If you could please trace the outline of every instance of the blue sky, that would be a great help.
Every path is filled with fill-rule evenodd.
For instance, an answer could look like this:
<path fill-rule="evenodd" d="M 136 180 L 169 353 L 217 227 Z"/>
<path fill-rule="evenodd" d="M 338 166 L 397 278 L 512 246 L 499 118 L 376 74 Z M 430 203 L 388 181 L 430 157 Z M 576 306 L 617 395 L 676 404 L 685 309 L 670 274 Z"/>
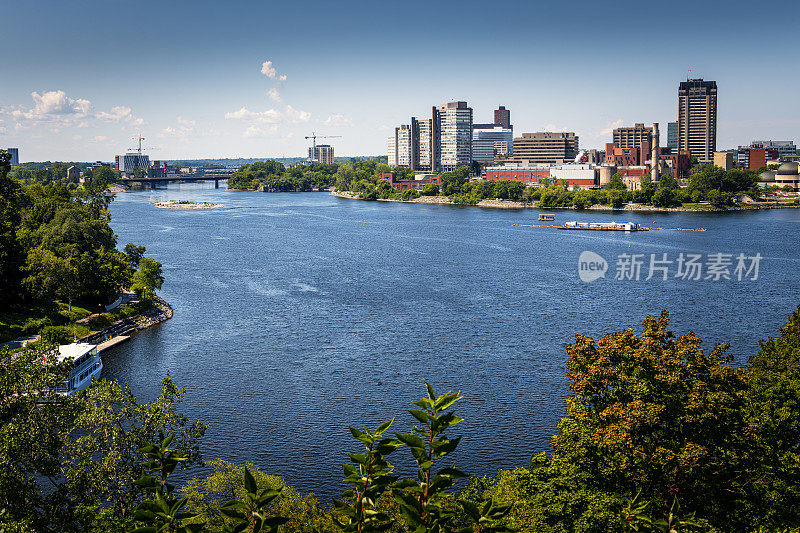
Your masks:
<path fill-rule="evenodd" d="M 458 99 L 470 102 L 476 122 L 489 122 L 496 105 L 510 107 L 516 134 L 547 129 L 575 131 L 583 148 L 602 148 L 616 125 L 673 121 L 677 111 L 677 86 L 691 68 L 694 75 L 719 82 L 718 148 L 728 148 L 763 138 L 796 140 L 800 122 L 796 25 L 800 2 L 783 3 L 777 10 L 758 2 L 681 0 L 666 3 L 573 1 L 569 2 L 373 2 L 260 2 L 43 1 L 33 0 L 6 6 L 0 70 L 0 146 L 19 146 L 21 160 L 109 160 L 136 143 L 130 138 L 142 133 L 152 158 L 303 156 L 310 133 L 342 136 L 331 140 L 338 155 L 384 154 L 390 128 L 415 116 L 429 116 L 431 106 Z"/>

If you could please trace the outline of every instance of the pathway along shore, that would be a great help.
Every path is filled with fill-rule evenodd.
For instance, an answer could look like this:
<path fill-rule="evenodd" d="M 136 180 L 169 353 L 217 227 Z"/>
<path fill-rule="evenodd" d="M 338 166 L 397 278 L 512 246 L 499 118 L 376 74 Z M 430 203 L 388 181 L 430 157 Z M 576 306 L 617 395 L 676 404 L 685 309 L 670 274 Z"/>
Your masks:
<path fill-rule="evenodd" d="M 408 200 L 390 199 L 379 199 L 375 201 L 384 202 L 411 203 L 434 205 L 467 206 L 474 206 L 486 208 L 507 209 L 573 210 L 578 210 L 574 207 L 546 207 L 538 206 L 536 202 L 526 202 L 496 199 L 485 199 L 475 204 L 463 204 L 455 203 L 445 196 L 421 196 L 417 198 Z M 656 212 L 660 213 L 673 212 L 720 212 L 743 211 L 766 209 L 800 208 L 800 205 L 789 205 L 777 204 L 759 205 L 747 204 L 721 209 L 711 207 L 703 208 L 688 208 L 684 207 L 664 208 L 638 204 L 628 204 L 620 208 L 614 208 L 610 206 L 596 204 L 583 210 L 599 211 Z M 336 197 L 345 199 L 362 200 L 358 195 L 348 192 L 334 191 L 330 194 Z"/>
<path fill-rule="evenodd" d="M 83 343 L 96 344 L 99 353 L 128 340 L 133 333 L 152 327 L 173 317 L 173 311 L 170 305 L 160 297 L 155 296 L 153 309 L 143 314 L 122 319 L 99 331 L 88 335 L 77 341 Z"/>

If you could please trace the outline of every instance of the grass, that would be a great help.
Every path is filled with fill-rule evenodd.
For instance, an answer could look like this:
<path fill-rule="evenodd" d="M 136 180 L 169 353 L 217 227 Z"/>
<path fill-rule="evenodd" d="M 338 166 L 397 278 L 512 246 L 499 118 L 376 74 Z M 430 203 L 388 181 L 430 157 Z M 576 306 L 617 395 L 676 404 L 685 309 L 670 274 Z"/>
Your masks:
<path fill-rule="evenodd" d="M 67 326 L 82 318 L 89 316 L 93 312 L 78 305 L 73 305 L 71 311 L 68 304 L 57 301 L 38 304 L 28 309 L 13 309 L 0 314 L 0 343 L 24 336 L 39 334 L 42 329 L 49 326 Z M 86 326 L 76 326 L 81 328 Z"/>

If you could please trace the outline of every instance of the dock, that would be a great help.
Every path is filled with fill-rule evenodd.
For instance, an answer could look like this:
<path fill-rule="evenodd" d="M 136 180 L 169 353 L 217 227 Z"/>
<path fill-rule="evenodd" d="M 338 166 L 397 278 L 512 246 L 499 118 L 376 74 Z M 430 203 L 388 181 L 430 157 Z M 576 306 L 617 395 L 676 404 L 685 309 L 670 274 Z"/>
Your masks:
<path fill-rule="evenodd" d="M 124 335 L 120 335 L 111 338 L 97 345 L 97 349 L 100 354 L 105 350 L 122 343 L 130 339 L 130 336 Z"/>
<path fill-rule="evenodd" d="M 517 227 L 527 227 L 550 228 L 565 230 L 583 230 L 606 231 L 621 231 L 625 232 L 644 231 L 684 231 L 703 232 L 708 231 L 707 228 L 674 228 L 650 227 L 635 225 L 637 227 L 628 229 L 624 227 L 611 226 L 604 226 L 600 225 L 596 226 L 584 225 L 576 226 L 564 224 L 560 225 L 551 224 L 547 225 L 539 224 L 515 224 L 510 225 Z"/>

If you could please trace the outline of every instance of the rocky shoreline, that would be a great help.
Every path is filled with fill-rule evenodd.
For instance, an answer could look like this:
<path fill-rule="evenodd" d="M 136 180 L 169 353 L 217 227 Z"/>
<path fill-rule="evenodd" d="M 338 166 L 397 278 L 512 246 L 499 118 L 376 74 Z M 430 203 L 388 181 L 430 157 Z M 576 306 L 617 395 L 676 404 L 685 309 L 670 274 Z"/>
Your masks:
<path fill-rule="evenodd" d="M 156 295 L 154 301 L 154 308 L 146 313 L 122 319 L 115 322 L 102 330 L 92 333 L 77 340 L 80 342 L 98 345 L 98 351 L 102 351 L 128 339 L 132 334 L 152 327 L 172 318 L 173 310 L 167 302 Z"/>
<path fill-rule="evenodd" d="M 540 207 L 534 202 L 523 202 L 510 200 L 490 199 L 483 200 L 476 204 L 463 204 L 455 203 L 445 196 L 421 196 L 417 198 L 408 200 L 390 199 L 376 199 L 380 202 L 412 203 L 433 205 L 474 206 L 486 208 L 507 209 L 532 209 L 563 210 L 578 210 L 574 207 Z M 615 211 L 667 213 L 672 212 L 716 212 L 749 211 L 767 209 L 800 208 L 800 205 L 784 205 L 778 204 L 756 205 L 749 204 L 740 206 L 736 206 L 725 209 L 719 209 L 711 207 L 705 208 L 688 208 L 684 207 L 664 208 L 638 204 L 627 204 L 619 209 L 603 205 L 594 205 L 583 210 L 594 211 Z M 330 194 L 339 198 L 359 200 L 361 199 L 358 195 L 347 192 L 335 191 Z"/>

